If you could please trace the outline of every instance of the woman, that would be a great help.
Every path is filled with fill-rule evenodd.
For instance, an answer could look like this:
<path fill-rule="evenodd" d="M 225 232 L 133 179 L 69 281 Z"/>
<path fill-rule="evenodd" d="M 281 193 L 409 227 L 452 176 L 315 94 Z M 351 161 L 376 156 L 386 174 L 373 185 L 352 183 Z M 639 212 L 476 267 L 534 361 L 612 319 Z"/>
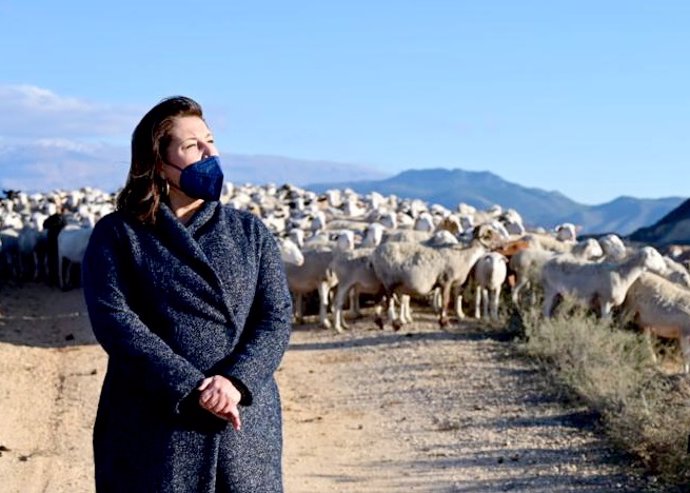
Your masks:
<path fill-rule="evenodd" d="M 94 333 L 109 357 L 94 430 L 95 473 L 97 492 L 282 492 L 281 458 L 282 438 L 279 394 L 273 376 L 288 344 L 291 316 L 290 298 L 280 256 L 271 234 L 255 216 L 221 205 L 218 201 L 223 181 L 216 148 L 199 105 L 187 97 L 173 97 L 162 101 L 144 116 L 132 135 L 131 167 L 126 185 L 117 198 L 117 211 L 101 219 L 94 229 L 83 263 L 84 293 Z"/>

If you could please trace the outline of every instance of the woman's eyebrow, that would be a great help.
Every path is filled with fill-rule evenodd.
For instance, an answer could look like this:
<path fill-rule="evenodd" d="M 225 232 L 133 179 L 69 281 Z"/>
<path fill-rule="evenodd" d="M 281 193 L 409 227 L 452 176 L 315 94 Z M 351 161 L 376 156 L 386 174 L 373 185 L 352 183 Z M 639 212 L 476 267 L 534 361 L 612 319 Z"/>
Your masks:
<path fill-rule="evenodd" d="M 197 137 L 195 136 L 191 136 L 181 140 L 182 144 L 183 143 L 188 140 L 197 140 Z M 208 139 L 208 138 L 212 138 L 213 136 L 211 132 L 209 132 L 206 136 L 205 138 Z"/>

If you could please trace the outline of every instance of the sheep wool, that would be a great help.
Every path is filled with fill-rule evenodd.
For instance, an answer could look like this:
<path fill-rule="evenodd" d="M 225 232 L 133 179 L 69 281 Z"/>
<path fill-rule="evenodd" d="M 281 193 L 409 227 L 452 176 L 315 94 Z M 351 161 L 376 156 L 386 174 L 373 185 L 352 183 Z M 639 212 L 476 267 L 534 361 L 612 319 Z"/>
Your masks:
<path fill-rule="evenodd" d="M 105 216 L 95 226 L 83 262 L 84 294 L 94 333 L 109 357 L 94 429 L 95 484 L 98 492 L 147 492 L 174 493 L 230 491 L 237 492 L 282 492 L 281 459 L 282 435 L 279 393 L 273 376 L 286 349 L 291 325 L 291 304 L 280 253 L 268 229 L 254 216 L 214 202 L 205 202 L 185 227 L 167 205 L 162 205 L 155 226 L 140 224 L 118 211 Z M 238 431 L 198 406 L 198 386 L 205 377 L 218 374 L 231 378 L 243 395 L 239 406 L 243 429 Z"/>

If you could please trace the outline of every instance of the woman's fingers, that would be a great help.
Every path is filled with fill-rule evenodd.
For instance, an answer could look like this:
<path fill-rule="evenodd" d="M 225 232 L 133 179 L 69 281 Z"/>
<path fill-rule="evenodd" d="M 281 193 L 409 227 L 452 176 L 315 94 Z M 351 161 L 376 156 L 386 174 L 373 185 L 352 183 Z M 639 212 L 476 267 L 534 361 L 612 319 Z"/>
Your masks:
<path fill-rule="evenodd" d="M 231 424 L 236 431 L 239 431 L 241 428 L 241 420 L 239 414 L 239 413 L 235 414 L 231 414 L 229 420 Z"/>
<path fill-rule="evenodd" d="M 217 412 L 221 414 L 227 414 L 234 410 L 233 409 L 233 408 L 237 408 L 236 403 L 235 405 L 232 401 L 228 401 L 225 406 L 219 408 Z"/>
<path fill-rule="evenodd" d="M 200 401 L 208 401 L 215 394 L 222 394 L 228 399 L 235 403 L 239 403 L 241 399 L 241 394 L 237 388 L 233 385 L 231 381 L 224 377 L 218 375 L 206 378 L 198 388 L 201 392 L 200 397 Z"/>
<path fill-rule="evenodd" d="M 210 385 L 213 380 L 213 377 L 208 377 L 206 378 L 205 378 L 197 389 L 197 390 L 202 391 L 203 391 Z"/>
<path fill-rule="evenodd" d="M 229 421 L 235 430 L 238 431 L 241 429 L 241 421 L 238 406 L 233 406 L 228 412 L 222 414 L 221 417 Z"/>
<path fill-rule="evenodd" d="M 201 392 L 199 396 L 199 403 L 203 408 L 224 419 L 230 421 L 236 430 L 240 430 L 241 422 L 237 405 L 241 398 L 241 394 L 229 379 L 219 375 L 215 375 L 204 379 L 198 389 Z"/>
<path fill-rule="evenodd" d="M 205 396 L 200 397 L 200 404 L 205 408 L 214 412 L 223 409 L 227 404 L 229 400 L 222 393 L 216 392 L 212 392 Z"/>
<path fill-rule="evenodd" d="M 219 406 L 211 407 L 204 405 L 203 407 L 208 411 L 220 418 L 230 422 L 234 429 L 239 431 L 241 428 L 241 420 L 240 416 L 239 409 L 236 405 L 231 402 L 224 406 Z"/>

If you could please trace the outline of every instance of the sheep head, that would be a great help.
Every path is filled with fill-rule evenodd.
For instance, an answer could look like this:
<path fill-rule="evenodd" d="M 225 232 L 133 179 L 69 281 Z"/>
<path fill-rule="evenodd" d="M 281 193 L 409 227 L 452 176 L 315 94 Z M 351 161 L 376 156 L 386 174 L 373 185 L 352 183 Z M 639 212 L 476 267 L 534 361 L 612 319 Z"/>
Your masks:
<path fill-rule="evenodd" d="M 643 264 L 645 268 L 651 271 L 659 273 L 664 273 L 667 269 L 666 264 L 661 254 L 657 250 L 649 246 L 641 248 L 638 255 L 643 258 Z"/>
<path fill-rule="evenodd" d="M 500 241 L 500 235 L 488 224 L 482 224 L 477 226 L 473 230 L 472 235 L 473 239 L 478 241 L 485 247 L 490 250 L 496 248 Z"/>
<path fill-rule="evenodd" d="M 530 244 L 528 241 L 522 240 L 515 240 L 499 246 L 493 250 L 499 253 L 505 257 L 509 258 L 521 251 L 529 248 Z"/>

